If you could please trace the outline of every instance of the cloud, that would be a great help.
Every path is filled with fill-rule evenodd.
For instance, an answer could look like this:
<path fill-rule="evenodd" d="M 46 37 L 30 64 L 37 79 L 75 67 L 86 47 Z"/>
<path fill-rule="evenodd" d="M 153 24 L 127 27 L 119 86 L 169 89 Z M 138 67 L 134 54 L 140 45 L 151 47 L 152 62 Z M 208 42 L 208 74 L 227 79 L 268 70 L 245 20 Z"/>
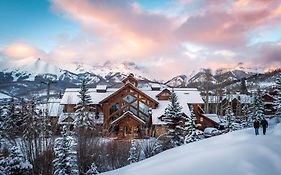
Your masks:
<path fill-rule="evenodd" d="M 18 59 L 25 58 L 29 58 L 27 57 L 33 58 L 46 57 L 46 53 L 44 51 L 34 47 L 28 44 L 24 43 L 14 43 L 7 45 L 0 51 L 2 55 L 7 56 L 5 57 L 10 57 Z"/>
<path fill-rule="evenodd" d="M 51 8 L 55 14 L 65 19 L 73 21 L 81 27 L 77 35 L 70 38 L 63 35 L 57 38 L 56 44 L 46 53 L 39 46 L 35 47 L 25 43 L 15 43 L 9 44 L 2 49 L 2 54 L 16 58 L 33 57 L 41 57 L 53 62 L 67 63 L 80 62 L 93 65 L 101 65 L 108 62 L 113 63 L 124 63 L 128 66 L 140 67 L 152 76 L 166 79 L 177 74 L 188 74 L 203 67 L 216 68 L 236 66 L 238 62 L 243 62 L 246 66 L 250 65 L 263 64 L 270 66 L 279 62 L 280 47 L 275 43 L 259 43 L 249 46 L 251 38 L 264 31 L 270 31 L 280 24 L 281 12 L 281 6 L 278 1 L 268 0 L 240 0 L 232 1 L 218 0 L 214 1 L 204 0 L 184 0 L 172 1 L 170 6 L 163 10 L 159 9 L 147 9 L 138 2 L 130 0 L 119 1 L 113 0 L 102 1 L 98 0 L 51 0 Z M 166 14 L 176 11 L 172 14 Z"/>

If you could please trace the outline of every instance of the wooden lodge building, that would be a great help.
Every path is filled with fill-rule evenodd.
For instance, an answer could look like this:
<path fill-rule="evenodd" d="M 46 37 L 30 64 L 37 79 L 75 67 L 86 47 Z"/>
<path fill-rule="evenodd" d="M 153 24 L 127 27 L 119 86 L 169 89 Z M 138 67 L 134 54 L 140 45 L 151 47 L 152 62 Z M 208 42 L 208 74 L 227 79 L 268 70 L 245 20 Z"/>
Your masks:
<path fill-rule="evenodd" d="M 138 88 L 138 82 L 131 73 L 128 77 L 123 80 L 123 86 L 120 88 L 108 88 L 104 85 L 99 85 L 95 88 L 90 88 L 89 93 L 92 101 L 91 105 L 92 109 L 89 113 L 95 121 L 95 123 L 103 129 L 103 133 L 110 136 L 116 136 L 120 138 L 132 138 L 150 136 L 154 136 L 158 137 L 166 132 L 166 125 L 162 118 L 166 108 L 170 102 L 169 99 L 172 89 L 168 88 L 162 88 L 158 85 L 153 84 L 149 87 L 143 88 Z M 173 90 L 178 97 L 179 102 L 182 107 L 183 114 L 189 116 L 190 114 L 190 106 L 193 106 L 197 115 L 198 111 L 198 107 L 204 103 L 199 91 L 194 88 L 174 88 Z M 79 88 L 71 88 L 66 89 L 60 103 L 63 107 L 63 111 L 60 115 L 58 121 L 59 124 L 68 124 L 73 122 L 75 115 L 74 113 L 76 104 L 80 101 L 78 96 Z"/>

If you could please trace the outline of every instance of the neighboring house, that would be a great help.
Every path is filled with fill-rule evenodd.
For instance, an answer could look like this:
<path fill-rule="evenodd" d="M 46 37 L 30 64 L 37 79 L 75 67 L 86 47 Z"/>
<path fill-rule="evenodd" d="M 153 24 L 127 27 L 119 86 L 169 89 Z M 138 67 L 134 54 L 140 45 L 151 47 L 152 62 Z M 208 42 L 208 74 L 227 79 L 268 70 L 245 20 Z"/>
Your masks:
<path fill-rule="evenodd" d="M 262 95 L 262 97 L 264 104 L 264 111 L 265 115 L 274 115 L 275 111 L 274 106 L 273 104 L 275 99 L 274 96 L 268 93 L 264 93 L 266 94 Z"/>
<path fill-rule="evenodd" d="M 221 96 L 223 97 L 213 96 L 209 96 L 209 104 L 210 112 L 213 113 L 219 113 L 222 115 L 226 114 L 225 113 L 225 110 L 227 105 L 230 104 L 232 108 L 232 110 L 235 116 L 240 116 L 242 111 L 243 106 L 247 105 L 252 104 L 254 99 L 252 96 L 244 94 L 229 94 L 231 95 Z M 216 111 L 216 109 L 219 110 L 221 111 Z"/>
<path fill-rule="evenodd" d="M 95 124 L 102 126 L 104 133 L 121 138 L 130 138 L 150 136 L 160 136 L 166 132 L 166 124 L 162 119 L 166 108 L 170 102 L 169 99 L 171 91 L 174 91 L 178 97 L 179 103 L 183 107 L 182 111 L 184 115 L 190 116 L 190 112 L 189 105 L 193 105 L 195 108 L 203 103 L 203 101 L 198 90 L 193 88 L 162 88 L 154 84 L 149 88 L 143 88 L 145 89 L 138 88 L 138 82 L 131 73 L 129 76 L 122 81 L 125 84 L 120 88 L 108 88 L 105 86 L 99 86 L 89 89 L 89 94 L 91 97 L 92 103 L 90 104 L 91 108 L 89 113 L 97 123 Z M 61 105 L 63 105 L 63 112 L 59 118 L 59 123 L 62 124 L 67 121 L 69 123 L 74 120 L 75 114 L 75 107 L 79 100 L 78 93 L 81 89 L 66 89 L 61 101 Z"/>

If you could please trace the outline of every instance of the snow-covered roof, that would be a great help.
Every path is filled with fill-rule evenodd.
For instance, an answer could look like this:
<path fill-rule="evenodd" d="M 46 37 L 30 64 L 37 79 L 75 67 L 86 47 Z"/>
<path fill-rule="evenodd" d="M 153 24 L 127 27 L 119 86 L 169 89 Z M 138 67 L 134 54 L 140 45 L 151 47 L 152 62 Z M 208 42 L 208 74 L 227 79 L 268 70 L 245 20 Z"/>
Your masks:
<path fill-rule="evenodd" d="M 120 120 L 128 114 L 129 114 L 134 118 L 140 122 L 144 124 L 145 122 L 141 119 L 133 114 L 131 111 L 128 111 L 126 112 L 115 120 L 110 123 L 114 124 L 116 122 Z"/>
<path fill-rule="evenodd" d="M 0 100 L 3 99 L 8 99 L 12 98 L 12 97 L 3 93 L 0 93 Z"/>
<path fill-rule="evenodd" d="M 211 120 L 219 124 L 223 123 L 224 121 L 225 120 L 221 118 L 216 114 L 202 114 Z"/>
<path fill-rule="evenodd" d="M 97 85 L 96 88 L 97 91 L 106 91 L 107 89 L 107 85 Z"/>
<path fill-rule="evenodd" d="M 63 111 L 63 107 L 64 106 L 60 105 L 60 99 L 56 99 L 58 100 L 52 100 L 48 102 L 48 115 L 51 116 L 59 116 Z"/>
<path fill-rule="evenodd" d="M 199 91 L 195 88 L 173 88 L 174 91 L 178 97 L 178 100 L 180 104 L 183 108 L 182 107 L 182 112 L 189 116 L 190 115 L 190 111 L 188 105 L 189 104 L 202 104 L 204 103 L 202 99 Z M 157 117 L 159 117 L 163 115 L 165 111 L 165 109 L 168 105 L 170 103 L 169 100 L 158 100 L 157 96 L 161 91 L 162 90 L 157 90 L 153 91 L 149 89 L 145 88 L 147 89 L 139 89 L 143 92 L 155 100 L 159 103 L 156 109 L 152 109 L 152 120 L 153 124 L 166 124 Z M 61 101 L 60 104 L 77 104 L 80 100 L 78 96 L 80 89 L 78 88 L 72 88 L 70 89 L 66 89 Z M 95 88 L 91 88 L 90 90 L 89 88 L 89 94 L 91 97 L 93 105 L 94 104 L 98 104 L 98 103 L 118 90 L 118 88 L 111 88 L 107 89 L 107 91 L 103 93 L 98 93 Z M 171 87 L 169 90 L 172 91 Z"/>
<path fill-rule="evenodd" d="M 79 102 L 80 98 L 78 96 L 80 89 L 81 88 L 68 88 L 70 89 L 66 89 L 61 101 L 61 104 L 77 104 Z M 108 88 L 106 92 L 102 93 L 98 93 L 96 90 L 96 88 L 90 88 L 89 91 L 89 95 L 91 96 L 92 104 L 97 104 L 102 100 L 109 96 L 113 93 L 119 89 L 117 88 Z"/>

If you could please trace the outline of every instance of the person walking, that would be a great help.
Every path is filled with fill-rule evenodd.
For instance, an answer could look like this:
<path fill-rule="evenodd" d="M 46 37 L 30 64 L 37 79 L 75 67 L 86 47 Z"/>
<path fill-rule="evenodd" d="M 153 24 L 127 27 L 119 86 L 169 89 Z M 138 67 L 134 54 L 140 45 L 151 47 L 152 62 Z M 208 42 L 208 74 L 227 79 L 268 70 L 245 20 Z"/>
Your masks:
<path fill-rule="evenodd" d="M 259 131 L 260 123 L 257 119 L 255 119 L 253 125 L 255 130 L 255 134 L 258 135 L 259 135 Z"/>
<path fill-rule="evenodd" d="M 261 119 L 261 123 L 263 130 L 263 135 L 267 134 L 266 133 L 266 130 L 268 126 L 268 124 L 267 120 L 263 117 L 262 121 Z"/>

